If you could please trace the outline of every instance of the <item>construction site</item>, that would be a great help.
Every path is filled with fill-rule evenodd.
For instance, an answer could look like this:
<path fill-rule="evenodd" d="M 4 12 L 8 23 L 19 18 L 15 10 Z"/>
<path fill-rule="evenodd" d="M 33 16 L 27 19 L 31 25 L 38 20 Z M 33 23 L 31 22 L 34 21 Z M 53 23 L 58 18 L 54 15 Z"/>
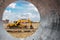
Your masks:
<path fill-rule="evenodd" d="M 35 34 L 35 30 L 36 31 L 38 27 L 40 22 L 33 22 L 29 19 L 22 19 L 20 20 L 19 18 L 19 20 L 12 22 L 8 22 L 6 23 L 5 21 L 4 27 L 5 25 L 5 30 L 13 36 L 17 38 L 24 38 L 29 36 L 33 34 L 34 32 Z M 17 36 L 17 34 L 18 34 L 18 35 Z"/>

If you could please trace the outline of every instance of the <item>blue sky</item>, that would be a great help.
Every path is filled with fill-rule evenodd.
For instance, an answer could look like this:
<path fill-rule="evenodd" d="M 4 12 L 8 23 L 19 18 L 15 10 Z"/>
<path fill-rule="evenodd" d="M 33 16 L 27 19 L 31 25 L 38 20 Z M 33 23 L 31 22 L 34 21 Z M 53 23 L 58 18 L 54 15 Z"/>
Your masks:
<path fill-rule="evenodd" d="M 40 15 L 36 7 L 32 4 L 28 2 L 22 1 L 18 1 L 14 2 L 7 6 L 7 7 L 4 12 L 2 20 L 10 19 L 8 20 L 13 21 L 20 19 L 28 19 L 29 18 L 33 21 L 40 21 Z"/>

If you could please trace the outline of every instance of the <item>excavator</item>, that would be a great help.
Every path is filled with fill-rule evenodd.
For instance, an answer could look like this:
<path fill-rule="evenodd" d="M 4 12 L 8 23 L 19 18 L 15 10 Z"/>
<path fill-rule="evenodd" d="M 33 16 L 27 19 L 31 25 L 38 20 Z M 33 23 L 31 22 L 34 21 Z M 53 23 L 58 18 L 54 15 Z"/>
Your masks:
<path fill-rule="evenodd" d="M 7 25 L 7 28 L 11 29 L 16 28 L 25 29 L 23 28 L 27 29 L 28 27 L 27 23 L 26 25 L 27 22 L 23 21 L 22 23 L 21 20 L 19 20 L 12 23 L 8 23 Z M 30 24 L 30 29 L 33 29 L 32 22 L 28 20 L 29 26 Z"/>

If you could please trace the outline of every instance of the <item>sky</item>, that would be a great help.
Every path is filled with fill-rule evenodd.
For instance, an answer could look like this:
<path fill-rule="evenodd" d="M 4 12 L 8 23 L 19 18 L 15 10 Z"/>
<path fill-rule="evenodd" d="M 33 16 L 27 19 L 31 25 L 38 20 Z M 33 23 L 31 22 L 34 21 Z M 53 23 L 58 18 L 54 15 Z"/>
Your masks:
<path fill-rule="evenodd" d="M 30 18 L 31 21 L 36 21 L 36 22 L 40 21 L 40 15 L 37 9 L 32 3 L 24 1 L 18 1 L 14 2 L 8 5 L 4 12 L 2 20 L 4 20 L 8 19 L 10 21 L 14 21 L 20 19 L 26 19 Z"/>

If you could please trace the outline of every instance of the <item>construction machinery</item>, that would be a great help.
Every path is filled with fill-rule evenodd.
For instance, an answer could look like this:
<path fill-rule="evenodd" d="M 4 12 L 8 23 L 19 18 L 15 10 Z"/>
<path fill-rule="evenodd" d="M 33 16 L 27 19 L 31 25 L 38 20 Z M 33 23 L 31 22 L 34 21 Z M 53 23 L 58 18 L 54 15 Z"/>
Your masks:
<path fill-rule="evenodd" d="M 18 20 L 13 22 L 14 23 L 9 23 L 7 24 L 7 28 L 11 29 L 16 28 L 25 29 L 29 29 L 27 28 L 33 29 L 32 22 L 28 19 L 29 20 L 23 19 L 22 20 Z"/>

